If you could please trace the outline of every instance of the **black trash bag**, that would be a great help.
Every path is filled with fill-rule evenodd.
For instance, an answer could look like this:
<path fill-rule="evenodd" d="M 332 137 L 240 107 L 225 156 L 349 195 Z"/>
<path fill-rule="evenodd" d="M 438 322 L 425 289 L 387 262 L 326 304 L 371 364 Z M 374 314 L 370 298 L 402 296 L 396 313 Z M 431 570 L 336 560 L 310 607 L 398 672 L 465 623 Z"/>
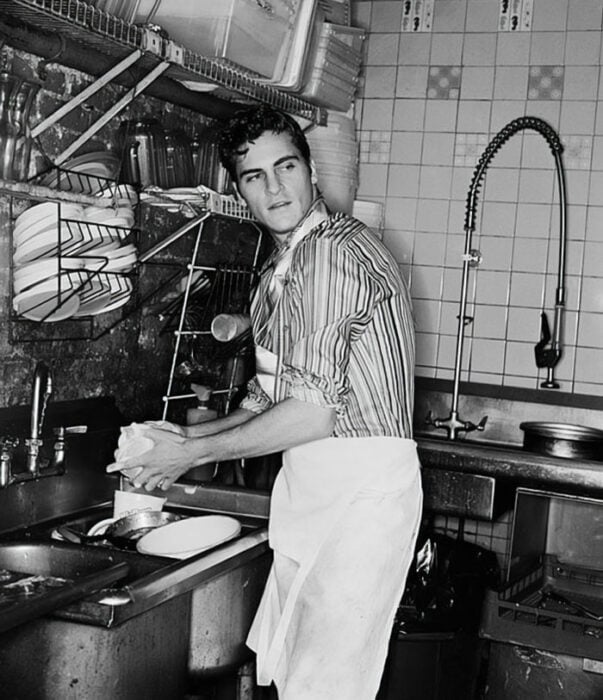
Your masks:
<path fill-rule="evenodd" d="M 483 600 L 487 588 L 497 588 L 500 578 L 500 569 L 496 554 L 477 545 L 435 533 L 430 533 L 420 538 L 409 574 L 406 588 L 396 621 L 407 631 L 476 631 L 479 625 Z"/>

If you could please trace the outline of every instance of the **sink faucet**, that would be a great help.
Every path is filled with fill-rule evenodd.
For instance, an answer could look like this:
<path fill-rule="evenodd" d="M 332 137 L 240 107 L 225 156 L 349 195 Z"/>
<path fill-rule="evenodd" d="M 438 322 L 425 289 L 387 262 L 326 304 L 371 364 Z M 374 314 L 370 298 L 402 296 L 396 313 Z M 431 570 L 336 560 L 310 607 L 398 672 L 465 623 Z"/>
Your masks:
<path fill-rule="evenodd" d="M 27 471 L 33 475 L 37 475 L 39 470 L 39 453 L 42 442 L 41 438 L 45 412 L 48 401 L 52 393 L 52 379 L 50 371 L 47 365 L 42 362 L 38 362 L 35 368 L 32 395 L 30 427 L 30 437 L 25 441 L 27 448 Z"/>
<path fill-rule="evenodd" d="M 558 271 L 553 332 L 551 334 L 545 312 L 541 313 L 541 337 L 535 348 L 536 367 L 547 369 L 547 376 L 540 386 L 544 388 L 560 388 L 554 377 L 554 369 L 561 357 L 562 351 L 561 335 L 562 327 L 562 314 L 565 304 L 566 205 L 565 179 L 562 158 L 563 146 L 555 130 L 543 120 L 537 117 L 525 116 L 513 120 L 497 133 L 488 145 L 479 160 L 473 174 L 466 202 L 465 227 L 465 244 L 463 258 L 461 292 L 457 322 L 457 335 L 451 412 L 447 418 L 435 418 L 429 413 L 426 419 L 427 424 L 446 429 L 449 440 L 454 440 L 460 431 L 484 430 L 487 416 L 477 423 L 461 420 L 458 415 L 459 389 L 465 327 L 474 320 L 466 312 L 469 269 L 481 263 L 481 254 L 472 248 L 471 241 L 475 226 L 478 193 L 487 168 L 498 150 L 515 134 L 525 129 L 535 130 L 544 137 L 554 157 L 559 191 L 560 223 Z"/>

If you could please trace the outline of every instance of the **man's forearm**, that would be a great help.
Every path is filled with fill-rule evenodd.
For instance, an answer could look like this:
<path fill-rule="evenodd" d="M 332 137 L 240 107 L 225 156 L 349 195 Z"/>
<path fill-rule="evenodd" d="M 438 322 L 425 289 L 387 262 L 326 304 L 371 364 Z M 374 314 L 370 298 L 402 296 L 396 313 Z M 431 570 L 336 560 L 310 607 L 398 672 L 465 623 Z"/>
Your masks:
<path fill-rule="evenodd" d="M 335 420 L 335 410 L 292 399 L 288 399 L 259 414 L 253 414 L 251 418 L 243 420 L 229 429 L 205 437 L 191 438 L 187 445 L 187 451 L 193 460 L 201 464 L 214 461 L 253 457 L 280 451 L 329 436 L 332 432 Z"/>
<path fill-rule="evenodd" d="M 188 437 L 202 437 L 233 428 L 253 418 L 256 414 L 251 411 L 239 408 L 230 413 L 225 416 L 216 419 L 184 427 L 184 434 Z"/>

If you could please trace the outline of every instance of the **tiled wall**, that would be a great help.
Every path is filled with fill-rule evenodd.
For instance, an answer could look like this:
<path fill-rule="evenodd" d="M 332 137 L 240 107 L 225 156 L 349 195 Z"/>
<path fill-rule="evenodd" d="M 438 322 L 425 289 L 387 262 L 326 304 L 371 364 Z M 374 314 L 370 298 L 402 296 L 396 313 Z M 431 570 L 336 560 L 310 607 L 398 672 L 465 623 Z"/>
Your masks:
<path fill-rule="evenodd" d="M 540 116 L 558 132 L 564 147 L 568 204 L 566 302 L 563 357 L 555 372 L 563 391 L 601 396 L 603 387 L 603 155 L 602 0 L 354 0 L 354 23 L 369 30 L 362 92 L 356 106 L 361 142 L 360 185 L 358 198 L 383 201 L 386 219 L 384 239 L 410 280 L 417 325 L 419 376 L 452 378 L 454 365 L 464 243 L 465 201 L 475 165 L 492 137 L 511 120 L 524 115 Z M 475 321 L 467 327 L 462 379 L 489 384 L 537 388 L 544 375 L 535 368 L 534 346 L 540 337 L 540 310 L 548 310 L 551 326 L 557 279 L 559 228 L 558 194 L 553 156 L 541 134 L 524 130 L 511 138 L 492 160 L 478 198 L 477 225 L 472 247 L 480 250 L 484 261 L 469 273 L 468 313 Z"/>

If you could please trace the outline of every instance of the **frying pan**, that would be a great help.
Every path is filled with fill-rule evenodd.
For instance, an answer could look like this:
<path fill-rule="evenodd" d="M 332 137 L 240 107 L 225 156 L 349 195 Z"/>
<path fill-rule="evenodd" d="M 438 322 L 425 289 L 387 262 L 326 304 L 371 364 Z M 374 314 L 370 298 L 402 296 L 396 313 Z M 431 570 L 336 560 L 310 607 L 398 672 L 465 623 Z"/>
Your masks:
<path fill-rule="evenodd" d="M 103 534 L 89 535 L 73 529 L 68 525 L 64 525 L 57 528 L 57 532 L 67 540 L 83 544 L 90 544 L 104 541 L 120 548 L 135 550 L 137 541 L 146 533 L 156 528 L 182 519 L 183 516 L 173 513 L 161 511 L 140 511 L 121 518 L 110 524 Z"/>

